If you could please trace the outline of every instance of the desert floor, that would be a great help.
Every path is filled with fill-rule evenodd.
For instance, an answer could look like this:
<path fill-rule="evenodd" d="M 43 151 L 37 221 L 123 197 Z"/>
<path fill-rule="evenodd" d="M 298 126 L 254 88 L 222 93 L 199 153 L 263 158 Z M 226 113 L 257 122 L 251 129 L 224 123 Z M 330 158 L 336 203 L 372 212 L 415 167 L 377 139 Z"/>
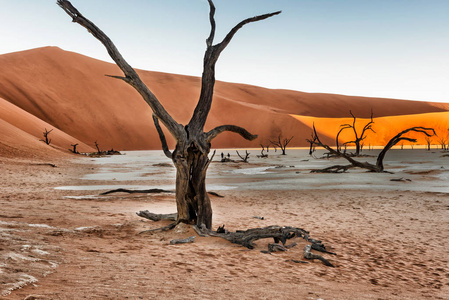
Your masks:
<path fill-rule="evenodd" d="M 115 188 L 174 188 L 174 170 L 160 151 L 128 152 L 121 156 L 94 158 L 76 156 L 45 159 L 0 158 L 1 181 L 0 242 L 0 260 L 1 299 L 323 299 L 449 299 L 449 159 L 440 150 L 393 150 L 385 157 L 386 168 L 395 174 L 375 174 L 356 169 L 343 174 L 310 174 L 309 170 L 345 162 L 309 157 L 306 150 L 290 150 L 285 157 L 271 150 L 267 159 L 257 158 L 258 151 L 251 151 L 249 163 L 218 163 L 221 152 L 230 153 L 232 159 L 238 159 L 234 150 L 218 150 L 209 171 L 208 188 L 225 197 L 211 196 L 214 212 L 214 228 L 224 224 L 229 231 L 274 225 L 296 226 L 310 231 L 312 237 L 320 240 L 337 255 L 322 254 L 337 267 L 327 267 L 319 261 L 296 263 L 291 259 L 303 261 L 302 253 L 305 242 L 299 239 L 291 239 L 299 244 L 286 252 L 264 254 L 269 240 L 258 240 L 256 249 L 250 250 L 217 238 L 196 237 L 194 244 L 170 245 L 170 240 L 195 235 L 191 228 L 179 226 L 173 231 L 139 234 L 143 230 L 161 227 L 169 223 L 148 221 L 137 216 L 135 212 L 146 209 L 159 213 L 175 212 L 174 195 L 169 193 L 153 195 L 121 193 L 99 196 L 100 192 Z M 404 181 L 390 181 L 401 177 Z M 365 153 L 375 155 L 375 150 Z M 367 156 L 364 160 L 376 160 Z"/>

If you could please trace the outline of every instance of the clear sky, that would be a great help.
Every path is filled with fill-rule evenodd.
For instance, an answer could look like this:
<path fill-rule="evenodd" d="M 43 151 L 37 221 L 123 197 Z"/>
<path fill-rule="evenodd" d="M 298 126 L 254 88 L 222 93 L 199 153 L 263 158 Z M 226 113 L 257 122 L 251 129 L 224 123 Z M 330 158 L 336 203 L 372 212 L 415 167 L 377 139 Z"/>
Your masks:
<path fill-rule="evenodd" d="M 216 68 L 216 80 L 251 84 L 271 88 L 291 89 L 301 91 L 433 101 L 449 102 L 449 0 L 215 0 L 217 29 L 216 42 L 220 41 L 229 30 L 241 20 L 259 14 L 282 10 L 282 14 L 260 22 L 249 24 L 240 30 L 226 50 L 222 54 Z M 201 76 L 205 40 L 209 34 L 208 5 L 206 0 L 71 0 L 72 4 L 106 33 L 133 67 L 147 70 Z M 56 0 L 0 0 L 0 54 L 47 46 L 55 46 L 106 61 L 111 61 L 102 45 L 82 27 L 72 22 L 69 16 L 56 4 Z"/>

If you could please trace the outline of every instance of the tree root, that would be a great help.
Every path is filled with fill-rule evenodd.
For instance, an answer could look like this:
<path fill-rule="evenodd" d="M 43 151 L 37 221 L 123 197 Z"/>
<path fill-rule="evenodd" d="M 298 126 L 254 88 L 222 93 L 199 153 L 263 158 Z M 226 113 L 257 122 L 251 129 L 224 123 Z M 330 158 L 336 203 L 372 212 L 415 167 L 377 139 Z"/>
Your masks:
<path fill-rule="evenodd" d="M 254 241 L 261 239 L 270 238 L 274 238 L 274 243 L 268 244 L 268 251 L 261 252 L 271 254 L 272 252 L 285 251 L 297 245 L 296 241 L 286 246 L 287 241 L 295 237 L 302 238 L 311 244 L 304 247 L 304 258 L 310 260 L 315 259 L 319 259 L 327 266 L 335 267 L 329 261 L 320 255 L 312 254 L 311 250 L 319 251 L 324 253 L 336 255 L 336 254 L 327 250 L 320 240 L 310 238 L 309 232 L 303 229 L 294 227 L 283 227 L 275 225 L 262 228 L 254 228 L 243 231 L 238 229 L 236 232 L 230 232 L 225 229 L 223 224 L 217 231 L 210 230 L 203 225 L 201 226 L 193 225 L 192 227 L 199 236 L 204 237 L 220 237 L 232 243 L 241 245 L 249 249 L 255 249 Z M 138 212 L 137 215 L 154 221 L 165 220 L 176 220 L 177 214 L 154 214 L 146 210 Z M 177 221 L 167 226 L 160 228 L 143 231 L 138 234 L 166 231 L 174 228 L 178 222 Z M 185 243 L 192 242 L 191 237 L 183 240 L 174 240 L 170 243 Z"/>
<path fill-rule="evenodd" d="M 309 259 L 319 259 L 327 266 L 334 267 L 329 261 L 320 255 L 318 255 L 311 253 L 311 249 L 322 252 L 335 255 L 335 253 L 326 250 L 325 246 L 323 245 L 321 241 L 313 239 L 309 237 L 309 232 L 303 229 L 294 227 L 282 227 L 274 225 L 262 228 L 256 228 L 243 231 L 230 232 L 226 231 L 219 233 L 208 229 L 203 226 L 192 226 L 200 236 L 207 237 L 207 236 L 220 237 L 229 241 L 246 247 L 249 249 L 254 249 L 255 245 L 253 242 L 258 239 L 273 238 L 275 243 L 268 245 L 268 251 L 263 251 L 261 252 L 271 254 L 271 252 L 282 251 L 286 251 L 290 248 L 296 246 L 296 243 L 286 246 L 286 241 L 294 237 L 301 237 L 312 244 L 307 246 L 304 250 L 304 258 Z"/>

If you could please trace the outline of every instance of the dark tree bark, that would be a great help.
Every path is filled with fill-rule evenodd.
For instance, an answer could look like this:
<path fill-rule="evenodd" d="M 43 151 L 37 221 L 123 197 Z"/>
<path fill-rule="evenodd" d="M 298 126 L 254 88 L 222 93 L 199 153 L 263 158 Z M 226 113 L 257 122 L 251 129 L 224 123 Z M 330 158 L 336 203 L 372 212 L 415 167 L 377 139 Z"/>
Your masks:
<path fill-rule="evenodd" d="M 181 222 L 200 225 L 204 224 L 207 228 L 211 228 L 212 222 L 212 212 L 210 200 L 207 194 L 205 182 L 207 169 L 211 161 L 208 156 L 211 148 L 211 141 L 222 132 L 229 131 L 240 134 L 245 139 L 252 140 L 257 137 L 239 126 L 227 125 L 220 126 L 208 132 L 204 132 L 204 127 L 212 104 L 215 79 L 215 65 L 221 53 L 230 42 L 237 31 L 247 24 L 266 19 L 280 13 L 280 11 L 257 16 L 243 20 L 234 27 L 230 31 L 221 42 L 214 44 L 215 30 L 215 7 L 212 0 L 208 0 L 210 10 L 209 17 L 211 28 L 209 36 L 206 41 L 206 49 L 204 57 L 200 97 L 193 114 L 188 124 L 184 126 L 176 122 L 146 85 L 142 81 L 136 71 L 127 63 L 109 37 L 93 23 L 85 17 L 67 0 L 57 0 L 58 5 L 77 23 L 84 27 L 105 46 L 109 54 L 125 76 L 110 76 L 124 81 L 136 89 L 151 108 L 153 112 L 153 118 L 160 137 L 165 155 L 172 160 L 177 170 L 176 183 L 177 223 Z M 159 125 L 160 120 L 177 142 L 175 149 L 172 153 L 168 148 L 164 134 Z"/>
<path fill-rule="evenodd" d="M 387 152 L 395 145 L 402 141 L 416 142 L 416 139 L 405 137 L 402 136 L 410 131 L 414 132 L 421 133 L 429 137 L 436 135 L 436 134 L 433 128 L 415 127 L 409 128 L 399 133 L 391 139 L 379 154 L 376 161 L 376 164 L 372 164 L 368 162 L 360 162 L 356 160 L 350 155 L 341 152 L 336 150 L 329 146 L 321 142 L 317 133 L 315 126 L 313 124 L 313 139 L 315 144 L 328 150 L 330 154 L 335 156 L 344 158 L 350 162 L 352 166 L 357 167 L 368 169 L 369 171 L 376 172 L 384 172 L 384 168 L 383 161 Z M 312 172 L 318 172 L 320 171 L 328 173 L 338 173 L 346 171 L 349 168 L 346 166 L 334 166 L 320 170 L 315 170 Z"/>

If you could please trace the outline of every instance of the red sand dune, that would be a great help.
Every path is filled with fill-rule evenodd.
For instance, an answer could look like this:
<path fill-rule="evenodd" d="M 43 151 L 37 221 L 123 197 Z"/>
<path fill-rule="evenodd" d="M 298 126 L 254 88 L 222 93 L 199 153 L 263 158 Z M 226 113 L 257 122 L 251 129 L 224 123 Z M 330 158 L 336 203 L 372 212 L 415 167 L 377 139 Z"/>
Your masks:
<path fill-rule="evenodd" d="M 114 148 L 118 150 L 160 149 L 160 143 L 152 122 L 151 110 L 136 91 L 122 81 L 104 76 L 105 74 L 120 75 L 120 71 L 115 65 L 53 47 L 47 47 L 7 54 L 0 56 L 0 97 L 16 106 L 15 117 L 0 115 L 0 119 L 20 129 L 37 140 L 42 138 L 43 127 L 59 129 L 58 135 L 54 132 L 53 143 L 65 150 L 69 145 L 80 141 L 86 144 L 84 151 L 90 151 L 96 140 L 103 150 Z M 346 117 L 351 109 L 358 117 L 368 117 L 372 108 L 376 116 L 394 116 L 449 111 L 449 104 L 325 94 L 315 94 L 284 90 L 276 90 L 241 84 L 216 82 L 214 103 L 206 125 L 206 131 L 218 125 L 232 124 L 241 126 L 260 137 L 252 142 L 246 141 L 236 134 L 226 133 L 214 140 L 213 147 L 258 147 L 281 134 L 285 137 L 295 136 L 290 146 L 305 146 L 311 131 L 309 123 L 305 124 L 293 115 L 334 118 Z M 196 77 L 145 71 L 138 71 L 142 78 L 173 117 L 181 124 L 187 123 L 195 107 L 200 91 L 200 79 Z M 7 144 L 2 143 L 0 147 L 22 147 L 13 139 L 9 139 Z M 24 116 L 26 112 L 41 120 L 40 124 L 28 115 Z M 175 146 L 171 140 L 170 147 Z M 0 107 L 4 110 L 4 102 Z M 7 131 L 1 131 L 4 136 Z"/>

